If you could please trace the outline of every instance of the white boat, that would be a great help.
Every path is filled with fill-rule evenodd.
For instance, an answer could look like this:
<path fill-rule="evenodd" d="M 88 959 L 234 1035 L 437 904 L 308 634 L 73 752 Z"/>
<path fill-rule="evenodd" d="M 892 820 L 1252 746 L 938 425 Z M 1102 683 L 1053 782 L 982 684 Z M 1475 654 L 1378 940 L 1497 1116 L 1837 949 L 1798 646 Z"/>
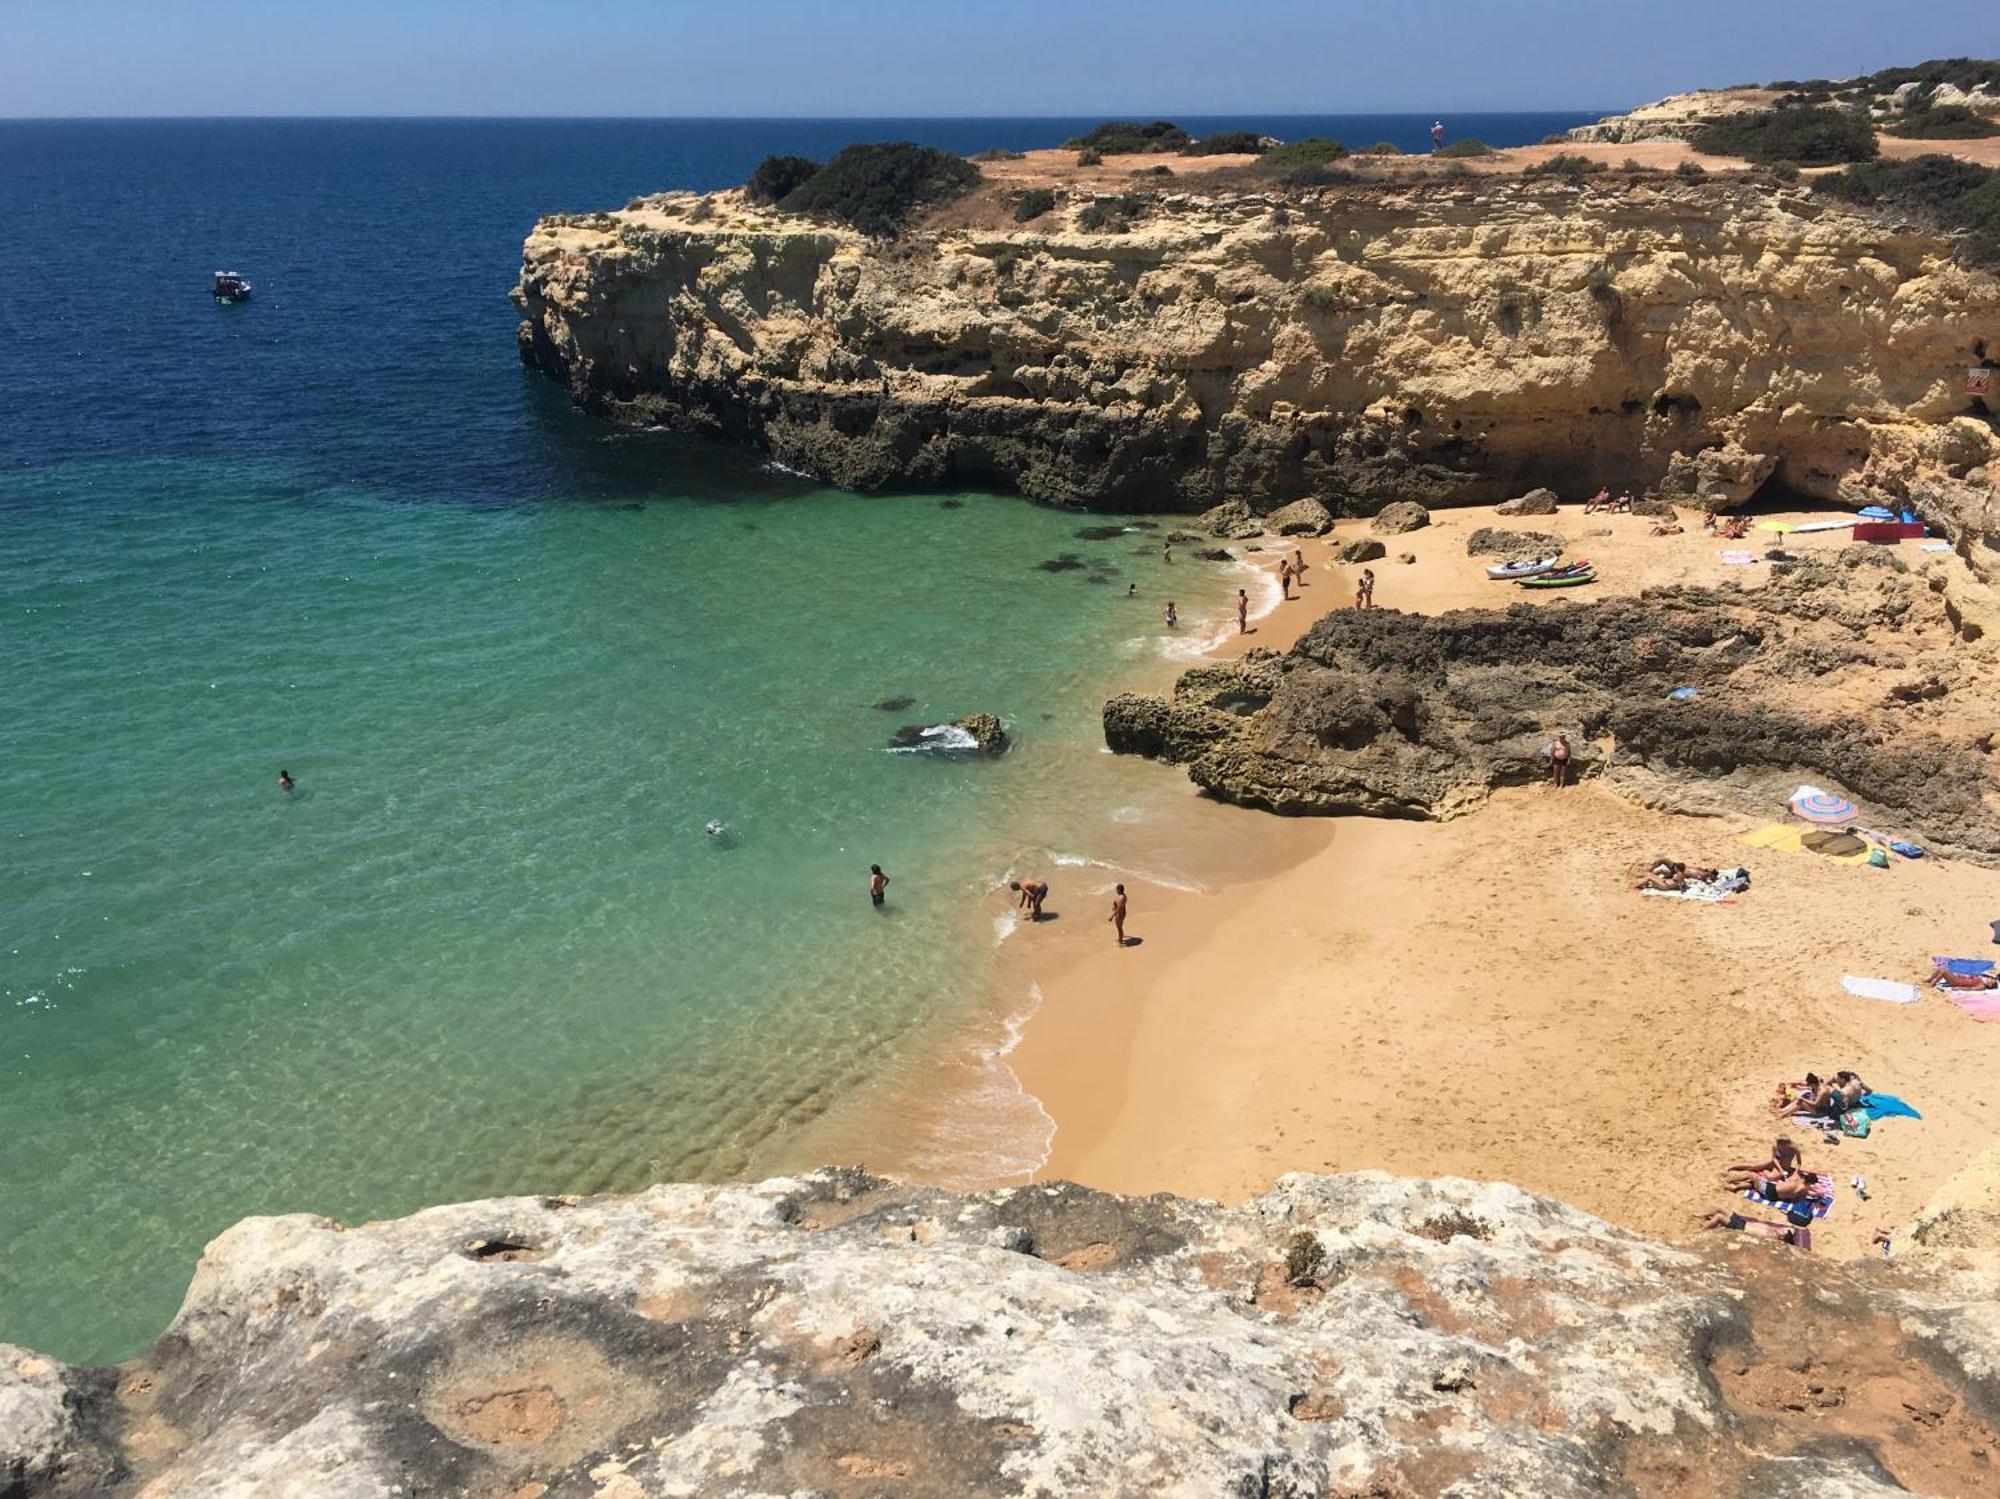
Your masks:
<path fill-rule="evenodd" d="M 1486 570 L 1488 577 L 1494 580 L 1511 581 L 1540 575 L 1556 567 L 1561 559 L 1557 554 L 1535 559 L 1508 562 L 1489 566 Z"/>

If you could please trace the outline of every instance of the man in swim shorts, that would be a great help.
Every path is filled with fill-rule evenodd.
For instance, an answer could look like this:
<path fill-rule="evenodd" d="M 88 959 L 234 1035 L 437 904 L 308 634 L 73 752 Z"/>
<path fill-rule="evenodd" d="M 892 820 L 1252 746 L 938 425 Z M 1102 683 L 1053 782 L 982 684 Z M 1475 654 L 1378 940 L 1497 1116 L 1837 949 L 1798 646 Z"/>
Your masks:
<path fill-rule="evenodd" d="M 884 874 L 879 864 L 871 864 L 871 871 L 868 883 L 868 889 L 872 904 L 878 908 L 883 907 L 885 903 L 886 887 L 890 879 Z"/>
<path fill-rule="evenodd" d="M 1047 882 L 1036 878 L 1031 877 L 1009 882 L 1009 888 L 1018 894 L 1017 908 L 1027 910 L 1030 920 L 1039 922 L 1042 918 L 1042 906 L 1049 889 Z"/>

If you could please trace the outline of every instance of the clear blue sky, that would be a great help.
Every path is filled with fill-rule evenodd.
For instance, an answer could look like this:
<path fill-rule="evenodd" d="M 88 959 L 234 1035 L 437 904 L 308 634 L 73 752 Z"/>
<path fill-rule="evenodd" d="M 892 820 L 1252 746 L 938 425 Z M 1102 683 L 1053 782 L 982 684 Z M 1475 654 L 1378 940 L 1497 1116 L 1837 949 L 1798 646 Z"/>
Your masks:
<path fill-rule="evenodd" d="M 1226 0 L 485 0 L 0 0 L 0 115 L 447 114 L 476 115 L 907 115 L 1442 111 L 1620 107 L 1690 87 L 1778 77 L 1836 76 L 1944 55 L 2000 56 L 1999 0 Z"/>

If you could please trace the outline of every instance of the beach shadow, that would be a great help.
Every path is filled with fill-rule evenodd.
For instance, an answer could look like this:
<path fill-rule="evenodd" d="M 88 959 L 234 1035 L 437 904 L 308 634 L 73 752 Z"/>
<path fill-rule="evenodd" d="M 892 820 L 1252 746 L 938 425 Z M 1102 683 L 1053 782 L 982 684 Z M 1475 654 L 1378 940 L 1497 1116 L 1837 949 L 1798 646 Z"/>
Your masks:
<path fill-rule="evenodd" d="M 1143 945 L 1144 939 L 1134 935 L 1127 935 L 1119 941 L 1122 947 L 1131 948 Z"/>
<path fill-rule="evenodd" d="M 1060 913 L 1053 910 L 1044 910 L 1040 912 L 1029 915 L 1027 919 L 1032 922 L 1039 923 L 1056 921 L 1060 919 Z"/>

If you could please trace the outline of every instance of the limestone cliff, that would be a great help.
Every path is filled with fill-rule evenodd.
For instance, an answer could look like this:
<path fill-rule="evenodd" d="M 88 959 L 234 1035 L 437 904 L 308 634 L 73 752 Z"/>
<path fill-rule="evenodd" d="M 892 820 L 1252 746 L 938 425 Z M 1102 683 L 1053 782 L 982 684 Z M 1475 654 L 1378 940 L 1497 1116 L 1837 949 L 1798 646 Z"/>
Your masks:
<path fill-rule="evenodd" d="M 1696 1253 L 1652 1243 L 1506 1185 L 1296 1175 L 1245 1206 L 1108 1196 L 1061 1184 L 956 1197 L 836 1171 L 751 1187 L 657 1187 L 630 1198 L 497 1200 L 351 1228 L 305 1216 L 245 1221 L 208 1246 L 178 1319 L 150 1349 L 117 1370 L 81 1370 L 0 1346 L 0 1492 L 12 1496 L 147 1495 L 147 1499 L 648 1498 L 655 1496 L 1187 1496 L 1743 1494 L 1766 1496 L 1989 1493 L 2000 1405 L 2000 1322 L 1991 1274 L 1967 1267 L 1822 1264 L 1781 1245 L 1718 1233 Z"/>
<path fill-rule="evenodd" d="M 1576 183 L 1505 175 L 1386 178 L 1311 192 L 1152 193 L 1126 232 L 1086 232 L 1084 190 L 1024 227 L 986 203 L 888 242 L 751 206 L 737 193 L 647 198 L 618 213 L 544 219 L 527 239 L 518 300 L 523 358 L 567 382 L 577 401 L 633 422 L 662 422 L 731 436 L 844 486 L 994 484 L 1058 503 L 1193 509 L 1240 497 L 1261 512 L 1305 495 L 1352 514 L 1400 497 L 1435 503 L 1489 501 L 1544 484 L 1567 494 L 1660 481 L 1699 453 L 1725 449 L 1743 482 L 1703 499 L 1737 504 L 1760 482 L 1840 504 L 1911 498 L 1956 535 L 1995 530 L 1989 470 L 2000 450 L 1986 403 L 1966 395 L 1966 368 L 2000 352 L 2000 279 L 1958 265 L 1946 239 L 1763 180 L 1619 175 Z"/>

